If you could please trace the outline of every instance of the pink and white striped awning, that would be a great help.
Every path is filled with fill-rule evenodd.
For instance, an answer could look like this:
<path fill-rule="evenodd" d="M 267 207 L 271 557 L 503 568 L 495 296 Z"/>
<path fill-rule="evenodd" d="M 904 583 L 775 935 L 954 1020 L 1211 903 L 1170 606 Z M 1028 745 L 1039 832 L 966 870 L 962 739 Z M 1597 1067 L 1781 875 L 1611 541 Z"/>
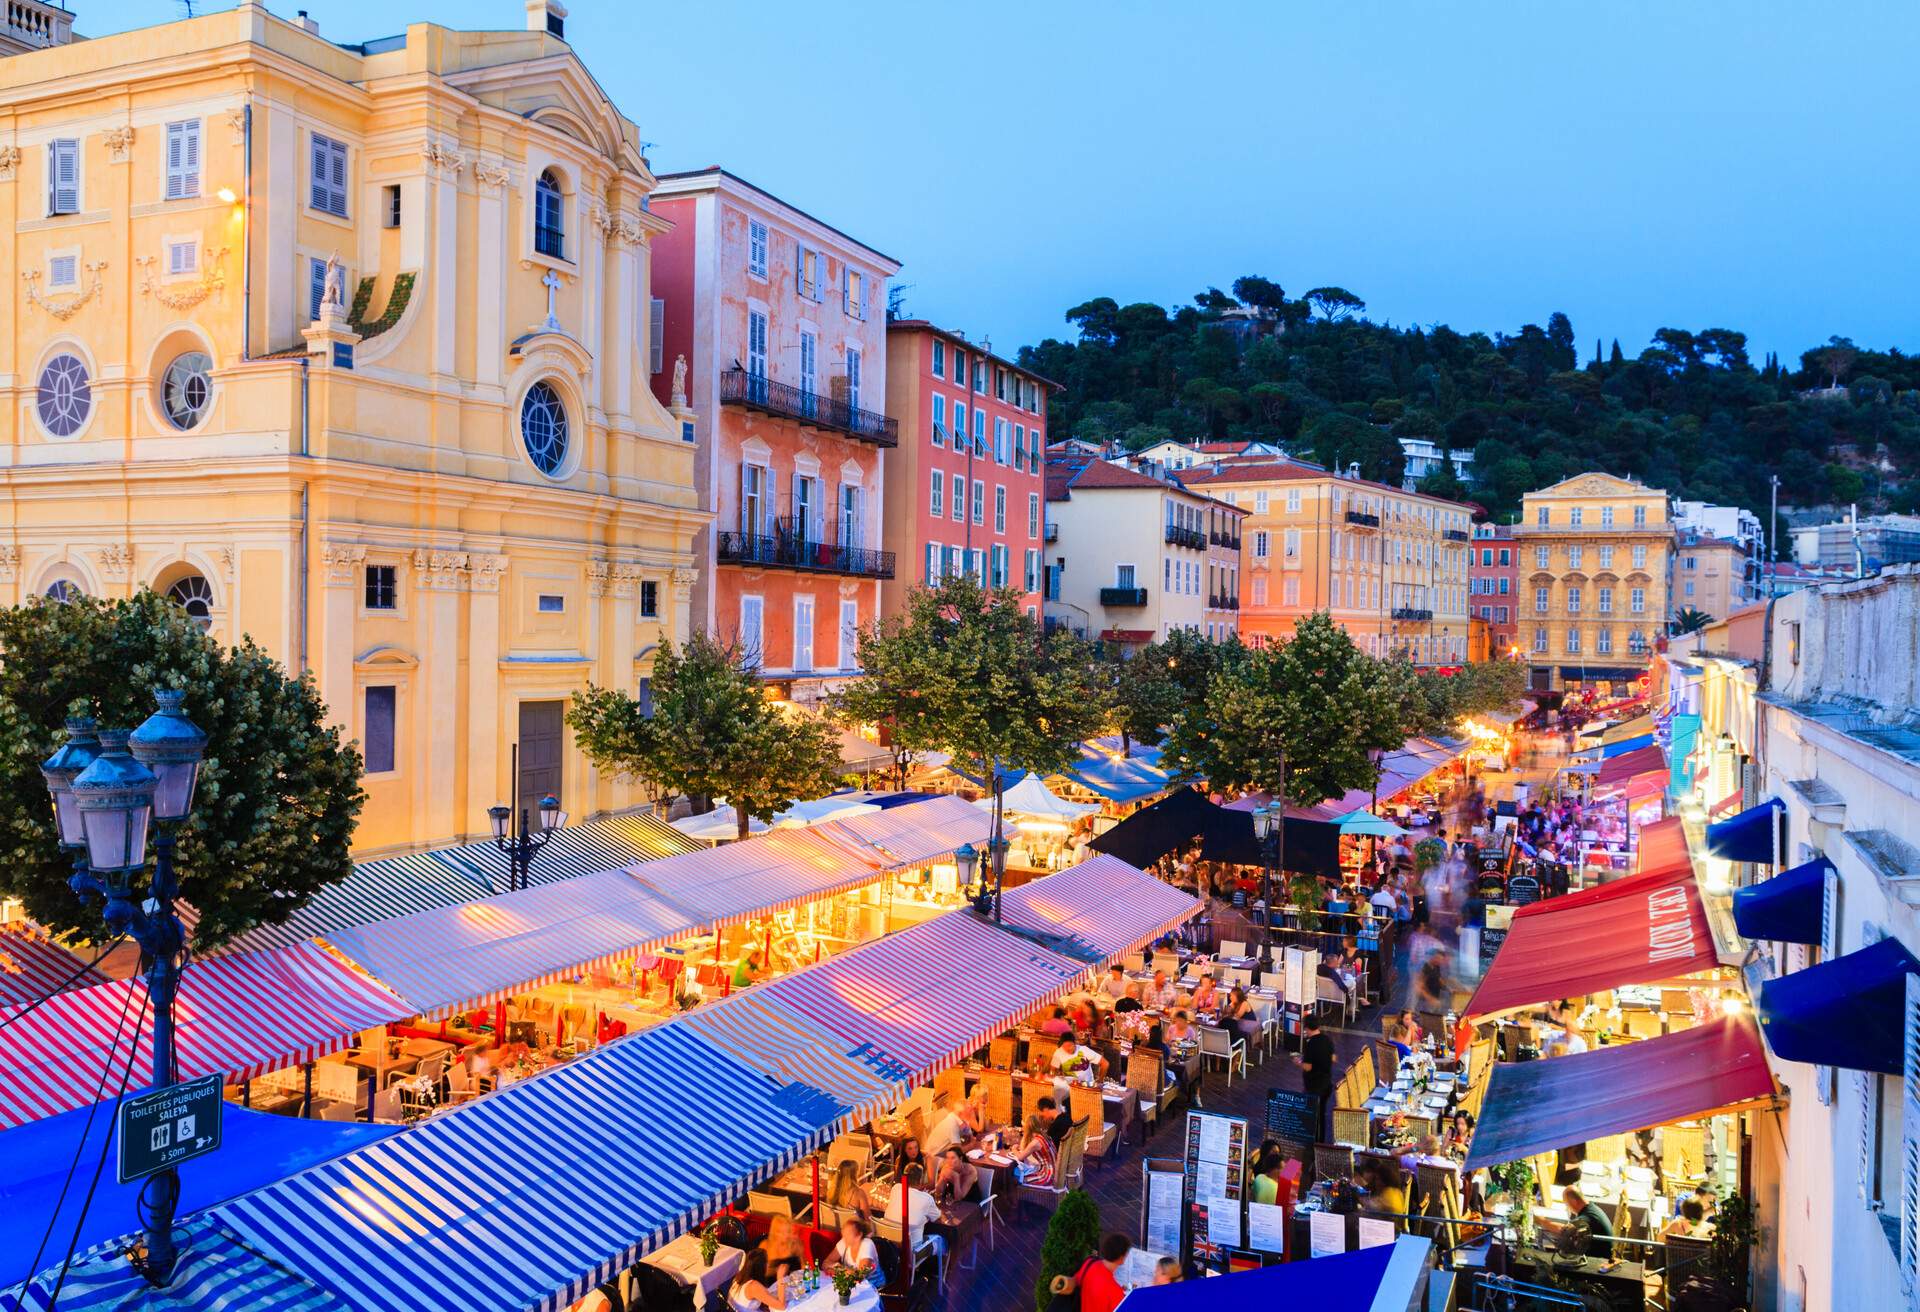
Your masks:
<path fill-rule="evenodd" d="M 824 833 L 850 821 L 834 821 L 811 827 L 775 830 L 753 838 L 630 867 L 626 872 L 635 882 L 690 913 L 702 926 L 723 927 L 861 887 L 882 877 L 872 862 Z"/>
<path fill-rule="evenodd" d="M 1102 854 L 1060 872 L 1007 891 L 1003 896 L 1003 918 L 1007 924 L 1038 932 L 1067 935 L 1084 951 L 1099 956 L 1103 962 L 1134 950 L 1172 930 L 1194 914 L 1198 907 L 1195 898 L 1111 855 Z"/>
<path fill-rule="evenodd" d="M 90 987 L 107 981 L 108 977 L 93 968 L 86 959 L 61 946 L 36 926 L 20 923 L 0 927 L 0 1007 L 24 1006 L 59 992 Z"/>
<path fill-rule="evenodd" d="M 341 1049 L 360 1031 L 409 1016 L 415 1009 L 315 945 L 308 944 L 192 962 L 185 970 L 174 1009 L 179 1075 L 186 1080 L 218 1072 L 231 1080 L 249 1078 Z M 95 1102 L 148 1085 L 153 1017 L 145 983 L 137 977 L 62 994 L 30 1011 L 20 1007 L 0 1008 L 0 1129 Z"/>
<path fill-rule="evenodd" d="M 819 825 L 813 830 L 837 841 L 881 871 L 908 869 L 944 859 L 964 845 L 982 846 L 991 838 L 992 813 L 954 796 L 942 796 Z"/>

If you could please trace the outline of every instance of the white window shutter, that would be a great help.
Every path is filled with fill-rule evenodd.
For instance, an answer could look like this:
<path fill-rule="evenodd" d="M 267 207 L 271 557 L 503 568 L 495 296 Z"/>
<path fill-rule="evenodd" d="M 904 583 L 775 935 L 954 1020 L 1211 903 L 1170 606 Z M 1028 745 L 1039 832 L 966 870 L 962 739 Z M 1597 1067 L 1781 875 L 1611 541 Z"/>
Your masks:
<path fill-rule="evenodd" d="M 1855 1071 L 1856 1108 L 1859 1120 L 1857 1175 L 1857 1189 L 1859 1197 L 1872 1209 L 1875 1205 L 1874 1175 L 1877 1158 L 1876 1145 L 1876 1097 L 1878 1076 L 1871 1072 Z"/>
<path fill-rule="evenodd" d="M 1903 1111 L 1902 1174 L 1900 1198 L 1901 1268 L 1902 1285 L 1911 1308 L 1916 1302 L 1916 1275 L 1920 1270 L 1920 1188 L 1920 977 L 1910 973 L 1906 977 L 1906 990 L 1903 1031 Z"/>
<path fill-rule="evenodd" d="M 804 297 L 808 292 L 809 286 L 807 273 L 808 267 L 808 250 L 804 244 L 796 244 L 796 292 Z"/>
<path fill-rule="evenodd" d="M 1826 875 L 1823 891 L 1821 941 L 1821 961 L 1830 961 L 1839 955 L 1840 915 L 1840 888 L 1835 873 L 1829 869 Z M 1832 1067 L 1815 1067 L 1816 1097 L 1821 1104 L 1832 1106 L 1837 1092 L 1837 1077 Z"/>
<path fill-rule="evenodd" d="M 182 190 L 185 123 L 168 123 L 166 127 L 165 155 L 166 171 L 165 196 L 169 199 L 178 198 L 184 194 Z"/>
<path fill-rule="evenodd" d="M 201 124 L 199 120 L 190 120 L 182 125 L 184 129 L 183 171 L 184 175 L 182 196 L 198 196 L 200 189 L 201 146 L 200 137 Z"/>
<path fill-rule="evenodd" d="M 48 148 L 48 213 L 53 214 L 75 213 L 78 209 L 77 142 L 69 139 L 50 141 Z"/>

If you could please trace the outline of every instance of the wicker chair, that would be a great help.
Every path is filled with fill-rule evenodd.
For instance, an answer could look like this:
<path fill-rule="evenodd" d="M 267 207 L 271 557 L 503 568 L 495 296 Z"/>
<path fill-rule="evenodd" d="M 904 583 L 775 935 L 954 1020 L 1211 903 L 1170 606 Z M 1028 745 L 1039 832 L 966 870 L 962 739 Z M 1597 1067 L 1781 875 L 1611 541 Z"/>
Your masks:
<path fill-rule="evenodd" d="M 1332 1137 L 1335 1143 L 1365 1147 L 1371 1143 L 1371 1118 L 1369 1113 L 1362 1109 L 1336 1108 L 1331 1111 Z"/>

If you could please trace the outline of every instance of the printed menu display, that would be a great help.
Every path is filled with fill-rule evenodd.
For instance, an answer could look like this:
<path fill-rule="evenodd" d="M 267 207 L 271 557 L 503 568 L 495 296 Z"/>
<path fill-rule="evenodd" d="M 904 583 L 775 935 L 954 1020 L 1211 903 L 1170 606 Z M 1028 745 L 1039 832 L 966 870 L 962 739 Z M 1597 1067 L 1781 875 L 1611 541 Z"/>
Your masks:
<path fill-rule="evenodd" d="M 1182 1218 L 1184 1175 L 1173 1171 L 1154 1170 L 1149 1172 L 1146 1196 L 1146 1217 L 1144 1229 L 1146 1247 L 1160 1254 L 1173 1255 L 1182 1252 Z"/>

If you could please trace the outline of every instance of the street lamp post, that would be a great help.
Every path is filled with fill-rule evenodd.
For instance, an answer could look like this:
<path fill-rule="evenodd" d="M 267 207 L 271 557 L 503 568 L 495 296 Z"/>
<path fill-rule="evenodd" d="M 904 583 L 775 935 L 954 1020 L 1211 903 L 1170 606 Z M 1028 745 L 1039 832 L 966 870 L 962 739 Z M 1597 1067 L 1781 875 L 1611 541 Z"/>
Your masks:
<path fill-rule="evenodd" d="M 99 730 L 87 718 L 67 721 L 68 740 L 41 766 L 53 803 L 60 843 L 74 853 L 74 872 L 68 884 L 82 901 L 103 898 L 103 920 L 111 933 L 131 937 L 140 948 L 153 1016 L 152 1085 L 159 1090 L 175 1080 L 173 1008 L 182 968 L 184 936 L 172 903 L 178 891 L 174 862 L 177 828 L 190 818 L 207 736 L 183 712 L 184 693 L 170 689 L 156 692 L 157 710 L 135 730 Z M 168 1282 L 178 1257 L 171 1230 L 179 1196 L 178 1168 L 168 1167 L 154 1174 L 143 1276 L 158 1287 Z M 137 898 L 133 882 L 145 866 L 148 832 L 154 821 L 154 869 L 144 898 Z"/>
<path fill-rule="evenodd" d="M 1253 815 L 1254 828 L 1262 852 L 1261 891 L 1261 961 L 1263 971 L 1272 970 L 1271 933 L 1272 895 L 1273 882 L 1284 861 L 1284 803 L 1277 800 L 1255 808 Z"/>
<path fill-rule="evenodd" d="M 519 805 L 519 778 L 516 743 L 511 751 L 510 765 L 513 781 L 514 805 L 496 804 L 488 810 L 491 831 L 497 849 L 510 857 L 509 891 L 527 887 L 531 860 L 549 841 L 553 831 L 563 825 L 567 818 L 555 796 L 548 793 L 538 804 L 539 824 L 537 830 L 530 827 L 528 810 Z"/>
<path fill-rule="evenodd" d="M 981 872 L 981 852 L 969 843 L 954 852 L 958 883 L 979 914 L 990 915 L 998 923 L 1001 919 L 1001 898 L 1008 841 L 997 833 L 986 843 L 987 871 Z M 987 888 L 985 882 L 989 875 L 992 881 L 991 892 Z"/>

